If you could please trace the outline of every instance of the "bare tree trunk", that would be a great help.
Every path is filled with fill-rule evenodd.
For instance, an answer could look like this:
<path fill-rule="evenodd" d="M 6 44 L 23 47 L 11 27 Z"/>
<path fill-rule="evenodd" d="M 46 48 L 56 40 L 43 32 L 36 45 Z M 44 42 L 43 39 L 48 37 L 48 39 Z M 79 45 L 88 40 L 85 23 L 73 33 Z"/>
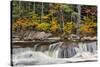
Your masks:
<path fill-rule="evenodd" d="M 19 8 L 18 6 L 19 10 L 18 12 L 20 17 L 20 13 L 21 5 L 21 1 L 18 2 Z"/>
<path fill-rule="evenodd" d="M 64 20 L 62 8 L 62 4 L 60 4 L 60 9 L 61 15 L 62 27 L 62 32 L 64 33 L 63 29 L 64 27 Z"/>
<path fill-rule="evenodd" d="M 62 27 L 62 31 L 61 40 L 64 40 L 65 35 L 64 28 L 64 17 L 62 9 L 62 4 L 60 4 L 60 8 L 61 16 Z"/>
<path fill-rule="evenodd" d="M 28 9 L 29 7 L 28 11 L 30 11 L 30 1 L 28 4 Z"/>
<path fill-rule="evenodd" d="M 77 30 L 76 34 L 79 35 L 80 35 L 79 29 L 81 21 L 81 5 L 79 5 L 77 6 L 78 14 L 77 25 Z"/>
<path fill-rule="evenodd" d="M 43 2 L 42 1 L 42 6 L 41 17 L 41 21 L 43 21 L 43 18 L 42 17 L 44 16 L 44 12 L 43 8 L 44 8 Z"/>
<path fill-rule="evenodd" d="M 35 1 L 34 3 L 34 8 L 33 9 L 35 14 Z"/>

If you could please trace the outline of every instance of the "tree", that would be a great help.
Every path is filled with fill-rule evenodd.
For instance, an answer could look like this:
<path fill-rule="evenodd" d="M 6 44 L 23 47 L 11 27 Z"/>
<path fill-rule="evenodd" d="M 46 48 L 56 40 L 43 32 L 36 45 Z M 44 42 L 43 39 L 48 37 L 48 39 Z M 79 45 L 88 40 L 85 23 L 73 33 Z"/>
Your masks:
<path fill-rule="evenodd" d="M 25 30 L 28 26 L 28 24 L 29 20 L 25 18 L 23 19 L 19 18 L 21 19 L 19 19 L 14 23 L 12 25 L 13 30 L 18 32 L 22 30 Z"/>
<path fill-rule="evenodd" d="M 75 27 L 74 23 L 72 22 L 67 22 L 64 27 L 63 29 L 66 34 L 71 34 L 73 31 Z"/>
<path fill-rule="evenodd" d="M 59 29 L 60 28 L 58 23 L 56 19 L 55 21 L 54 18 L 51 22 L 51 26 L 50 30 L 53 32 L 57 32 Z"/>
<path fill-rule="evenodd" d="M 80 7 L 82 7 L 82 9 L 81 10 L 83 18 L 86 16 L 87 17 L 92 18 L 90 19 L 94 22 L 97 22 L 97 6 L 88 6 L 84 5 Z"/>
<path fill-rule="evenodd" d="M 55 32 L 59 32 L 59 30 L 62 35 L 64 35 L 62 34 L 66 32 L 68 34 L 73 33 L 73 28 L 74 28 L 74 31 L 76 29 L 75 33 L 73 34 L 75 34 L 79 35 L 80 31 L 85 33 L 85 29 L 84 31 L 85 26 L 90 28 L 90 24 L 93 24 L 89 22 L 93 22 L 95 23 L 94 25 L 96 24 L 97 20 L 96 14 L 97 12 L 97 7 L 95 6 L 78 5 L 67 4 L 55 3 L 48 3 L 38 2 L 34 2 L 18 1 L 12 1 L 12 16 L 14 30 L 16 27 L 16 29 L 21 28 L 19 29 L 24 29 L 31 30 L 29 29 L 35 30 L 46 31 Z M 85 17 L 89 17 L 90 18 L 85 21 L 84 19 Z M 96 27 L 95 25 L 93 29 L 97 30 L 96 29 Z M 90 19 L 92 21 L 87 21 Z"/>
<path fill-rule="evenodd" d="M 96 33 L 97 29 L 96 30 L 97 25 L 96 22 L 91 21 L 91 18 L 90 20 L 87 16 L 87 18 L 85 18 L 83 22 L 84 24 L 83 23 L 80 27 L 80 33 L 84 35 L 90 35 L 88 36 L 95 35 L 96 35 L 97 31 Z"/>
<path fill-rule="evenodd" d="M 48 32 L 50 28 L 50 24 L 48 23 L 43 23 L 45 22 L 38 24 L 38 26 L 36 28 L 37 30 L 44 31 Z"/>

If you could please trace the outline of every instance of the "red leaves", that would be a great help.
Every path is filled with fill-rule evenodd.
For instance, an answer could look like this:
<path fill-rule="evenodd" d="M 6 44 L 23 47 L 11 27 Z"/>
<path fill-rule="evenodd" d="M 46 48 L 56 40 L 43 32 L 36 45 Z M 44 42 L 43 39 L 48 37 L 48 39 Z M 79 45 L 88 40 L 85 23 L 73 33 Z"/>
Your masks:
<path fill-rule="evenodd" d="M 96 11 L 97 7 L 84 7 L 83 9 L 82 7 L 82 12 L 87 14 L 90 15 L 95 15 L 97 11 L 97 9 Z"/>

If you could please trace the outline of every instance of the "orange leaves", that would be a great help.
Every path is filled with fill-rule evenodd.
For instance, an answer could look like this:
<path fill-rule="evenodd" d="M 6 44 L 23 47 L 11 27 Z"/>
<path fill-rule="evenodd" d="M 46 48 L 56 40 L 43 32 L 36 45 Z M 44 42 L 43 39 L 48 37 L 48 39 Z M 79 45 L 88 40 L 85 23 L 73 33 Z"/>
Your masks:
<path fill-rule="evenodd" d="M 29 23 L 29 20 L 25 18 L 23 19 L 19 19 L 15 22 L 13 22 L 12 27 L 13 25 L 13 30 L 20 29 L 26 29 Z"/>
<path fill-rule="evenodd" d="M 96 23 L 94 22 L 85 22 L 84 24 L 80 26 L 80 31 L 81 33 L 90 34 L 95 33 Z"/>

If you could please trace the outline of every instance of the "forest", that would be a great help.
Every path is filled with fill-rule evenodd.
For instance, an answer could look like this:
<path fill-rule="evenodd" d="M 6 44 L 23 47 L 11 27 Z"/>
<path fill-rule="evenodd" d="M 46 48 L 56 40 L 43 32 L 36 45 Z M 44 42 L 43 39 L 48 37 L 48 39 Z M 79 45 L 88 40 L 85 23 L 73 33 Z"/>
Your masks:
<path fill-rule="evenodd" d="M 55 36 L 57 36 L 62 35 L 62 36 L 74 34 L 80 36 L 78 37 L 90 36 L 92 37 L 97 35 L 97 7 L 95 5 L 91 6 L 93 5 L 88 6 L 90 5 L 78 5 L 72 4 L 58 3 L 54 3 L 38 2 L 21 1 L 12 1 L 12 5 L 11 3 L 12 9 L 12 31 L 15 32 L 28 31 L 26 30 L 35 31 L 43 31 L 47 33 L 51 33 Z"/>

